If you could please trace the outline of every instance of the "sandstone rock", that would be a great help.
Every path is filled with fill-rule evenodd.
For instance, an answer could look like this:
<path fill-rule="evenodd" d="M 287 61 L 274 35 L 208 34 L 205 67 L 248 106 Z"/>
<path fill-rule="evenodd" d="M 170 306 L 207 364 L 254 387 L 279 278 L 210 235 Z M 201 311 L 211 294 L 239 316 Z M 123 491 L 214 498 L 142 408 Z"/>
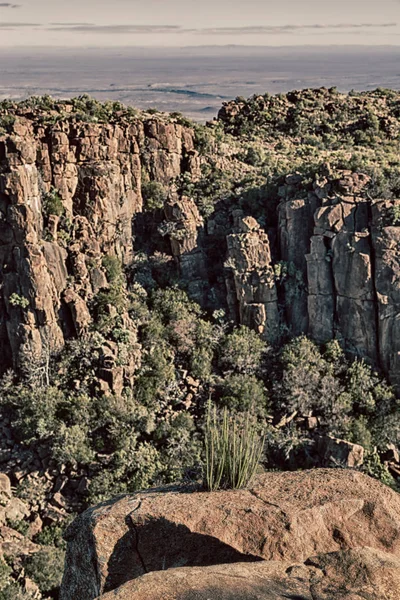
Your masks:
<path fill-rule="evenodd" d="M 33 553 L 40 550 L 40 546 L 35 544 L 18 532 L 6 526 L 0 526 L 0 556 L 16 557 Z"/>
<path fill-rule="evenodd" d="M 41 519 L 39 515 L 36 515 L 33 521 L 29 524 L 28 535 L 29 538 L 33 538 L 36 535 L 42 531 L 43 525 L 42 519 Z"/>
<path fill-rule="evenodd" d="M 24 581 L 24 588 L 29 597 L 38 599 L 42 598 L 39 587 L 33 580 L 29 578 L 25 578 Z"/>
<path fill-rule="evenodd" d="M 400 463 L 400 454 L 398 448 L 393 444 L 388 444 L 386 449 L 385 451 L 381 453 L 381 460 L 386 461 L 394 462 L 396 463 Z"/>
<path fill-rule="evenodd" d="M 9 477 L 4 473 L 0 473 L 0 496 L 10 498 L 12 493 L 11 490 L 11 483 Z"/>
<path fill-rule="evenodd" d="M 14 521 L 21 521 L 25 519 L 30 513 L 28 505 L 20 499 L 13 496 L 5 507 L 5 515 L 7 520 Z"/>
<path fill-rule="evenodd" d="M 400 228 L 398 222 L 388 219 L 389 211 L 398 207 L 400 200 L 370 200 L 366 193 L 369 176 L 347 170 L 335 174 L 328 168 L 316 178 L 311 189 L 307 189 L 299 174 L 288 174 L 279 192 L 280 204 L 265 205 L 266 233 L 253 216 L 227 206 L 216 188 L 214 211 L 207 223 L 192 197 L 177 194 L 175 182 L 183 176 L 193 183 L 201 176 L 200 163 L 206 164 L 209 158 L 197 156 L 194 130 L 158 116 L 145 116 L 114 123 L 57 122 L 44 128 L 36 111 L 17 119 L 13 132 L 1 138 L 0 209 L 0 268 L 4 274 L 0 296 L 0 334 L 1 372 L 12 366 L 20 370 L 62 350 L 67 338 L 84 335 L 90 323 L 89 300 L 108 283 L 100 264 L 103 254 L 117 255 L 126 266 L 131 263 L 135 245 L 133 233 L 142 211 L 142 170 L 149 179 L 163 184 L 170 195 L 164 209 L 171 254 L 191 297 L 207 308 L 228 308 L 230 318 L 255 329 L 268 340 L 276 341 L 284 330 L 294 335 L 307 334 L 322 343 L 336 337 L 354 355 L 363 357 L 380 366 L 400 391 Z M 56 187 L 66 216 L 44 215 L 44 195 Z M 284 263 L 291 274 L 278 282 L 273 267 Z M 25 309 L 9 301 L 15 293 L 28 303 Z M 240 111 L 240 105 L 221 109 L 221 120 L 232 118 L 225 111 Z M 231 268 L 222 268 L 225 243 Z M 219 168 L 232 166 L 228 157 L 217 160 Z"/>
<path fill-rule="evenodd" d="M 322 466 L 331 467 L 338 466 L 352 468 L 362 466 L 364 458 L 364 448 L 357 444 L 355 444 L 329 436 L 325 436 L 318 439 L 317 450 L 320 457 Z"/>
<path fill-rule="evenodd" d="M 70 309 L 76 332 L 79 335 L 83 335 L 87 332 L 89 325 L 91 322 L 91 317 L 85 301 L 81 298 L 73 290 L 69 289 L 64 292 L 64 300 L 67 305 Z"/>
<path fill-rule="evenodd" d="M 249 563 L 239 563 L 206 567 L 177 568 L 166 571 L 153 572 L 125 584 L 115 590 L 100 597 L 105 600 L 179 600 L 283 600 L 288 598 L 306 600 L 360 600 L 364 599 L 385 600 L 397 600 L 400 593 L 400 560 L 386 553 L 368 548 L 362 548 L 321 555 L 308 559 L 305 564 L 293 564 L 277 561 Z"/>
<path fill-rule="evenodd" d="M 176 568 L 165 571 L 154 572 L 127 583 L 116 590 L 98 597 L 107 600 L 161 600 L 228 600 L 276 600 L 286 598 L 300 598 L 304 600 L 313 600 L 309 587 L 310 570 L 302 564 L 294 567 L 289 563 L 281 562 L 258 562 L 256 563 L 245 563 L 225 564 L 208 567 L 194 567 Z M 286 573 L 292 567 L 293 571 Z"/>
<path fill-rule="evenodd" d="M 242 218 L 239 214 L 236 220 L 236 228 L 238 232 L 227 236 L 228 256 L 227 263 L 231 265 L 231 270 L 226 273 L 226 284 L 228 295 L 228 304 L 234 317 L 237 306 L 240 322 L 257 331 L 270 341 L 276 340 L 278 336 L 279 322 L 278 297 L 272 269 L 271 251 L 267 234 L 261 230 L 257 222 L 252 217 Z"/>
<path fill-rule="evenodd" d="M 62 600 L 90 600 L 148 572 L 181 567 L 205 566 L 220 563 L 253 562 L 257 559 L 302 562 L 312 555 L 367 546 L 400 557 L 400 495 L 378 482 L 354 470 L 318 470 L 290 473 L 269 473 L 261 476 L 249 490 L 208 493 L 177 489 L 144 492 L 110 501 L 83 513 L 67 530 L 68 549 L 61 595 Z"/>
<path fill-rule="evenodd" d="M 35 357 L 39 360 L 44 352 L 57 352 L 64 346 L 64 337 L 76 333 L 68 331 L 67 319 L 60 313 L 61 295 L 66 287 L 67 272 L 76 279 L 70 287 L 83 301 L 106 284 L 98 264 L 88 273 L 87 264 L 101 260 L 101 254 L 115 254 L 128 264 L 133 255 L 132 220 L 142 209 L 141 186 L 142 168 L 151 172 L 152 178 L 167 185 L 185 171 L 195 180 L 200 176 L 200 161 L 194 146 L 194 131 L 177 124 L 159 122 L 154 117 L 113 124 L 59 122 L 45 129 L 35 120 L 39 115 L 33 111 L 24 118 L 17 119 L 13 133 L 0 139 L 1 172 L 0 177 L 0 199 L 2 219 L 0 226 L 0 269 L 7 265 L 2 295 L 5 301 L 0 303 L 0 351 L 3 358 L 1 372 L 13 364 L 16 368 Z M 56 215 L 43 216 L 43 196 L 54 187 L 59 195 L 67 218 L 65 222 Z M 78 333 L 85 328 L 88 315 L 75 295 L 75 304 L 71 299 L 71 307 Z M 22 318 L 20 309 L 9 304 L 8 299 L 13 292 L 30 299 L 29 313 Z M 47 229 L 44 233 L 44 219 Z"/>

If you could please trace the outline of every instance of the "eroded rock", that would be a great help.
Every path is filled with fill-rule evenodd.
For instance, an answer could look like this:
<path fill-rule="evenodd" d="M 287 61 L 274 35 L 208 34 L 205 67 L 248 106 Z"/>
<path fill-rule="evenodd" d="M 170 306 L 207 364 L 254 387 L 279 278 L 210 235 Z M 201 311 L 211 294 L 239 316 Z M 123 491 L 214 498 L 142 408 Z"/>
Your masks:
<path fill-rule="evenodd" d="M 177 568 L 167 571 L 150 573 L 127 583 L 116 590 L 100 597 L 106 600 L 157 600 L 161 598 L 171 600 L 283 600 L 288 598 L 306 600 L 361 600 L 367 598 L 383 600 L 397 600 L 400 592 L 400 560 L 388 554 L 368 548 L 340 551 L 310 558 L 304 563 L 294 564 L 276 561 L 252 563 L 239 563 L 206 567 Z"/>
<path fill-rule="evenodd" d="M 250 490 L 209 493 L 178 489 L 144 492 L 111 501 L 84 512 L 67 530 L 68 550 L 61 596 L 62 600 L 90 600 L 148 572 L 185 567 L 204 566 L 223 563 L 256 562 L 260 560 L 302 562 L 311 556 L 367 546 L 400 557 L 400 496 L 382 484 L 358 472 L 346 470 L 319 470 L 291 473 L 269 473 L 259 477 Z"/>

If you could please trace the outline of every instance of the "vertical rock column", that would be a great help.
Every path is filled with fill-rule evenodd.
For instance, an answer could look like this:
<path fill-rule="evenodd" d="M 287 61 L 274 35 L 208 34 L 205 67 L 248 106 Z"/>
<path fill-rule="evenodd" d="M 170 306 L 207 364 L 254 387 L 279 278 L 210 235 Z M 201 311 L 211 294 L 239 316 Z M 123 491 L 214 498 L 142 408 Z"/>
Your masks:
<path fill-rule="evenodd" d="M 394 210 L 400 211 L 400 200 L 392 201 L 376 201 L 372 207 L 372 236 L 375 265 L 374 269 L 378 316 L 380 364 L 400 394 L 400 223 L 393 218 Z"/>
<path fill-rule="evenodd" d="M 227 236 L 228 255 L 227 266 L 227 275 L 228 305 L 233 306 L 235 299 L 238 306 L 240 323 L 254 329 L 270 341 L 276 340 L 279 334 L 279 315 L 277 293 L 271 261 L 271 256 L 268 236 L 260 227 L 255 219 L 251 217 L 242 218 L 239 213 L 236 217 L 235 228 L 236 232 Z M 235 298 L 229 297 L 234 294 Z"/>

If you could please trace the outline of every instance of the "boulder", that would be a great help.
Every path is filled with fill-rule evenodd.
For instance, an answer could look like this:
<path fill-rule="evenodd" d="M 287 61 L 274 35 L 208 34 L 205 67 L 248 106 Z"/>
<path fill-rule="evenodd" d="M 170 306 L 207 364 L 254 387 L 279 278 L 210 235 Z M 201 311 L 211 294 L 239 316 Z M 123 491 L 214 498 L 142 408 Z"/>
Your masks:
<path fill-rule="evenodd" d="M 277 561 L 250 563 L 240 563 L 203 567 L 180 568 L 150 573 L 127 583 L 116 590 L 101 596 L 102 600 L 185 600 L 282 600 L 286 599 L 311 600 L 398 600 L 400 592 L 400 561 L 389 554 L 367 548 L 335 552 L 311 558 L 304 564 L 292 564 Z"/>
<path fill-rule="evenodd" d="M 178 568 L 165 571 L 152 572 L 128 583 L 113 591 L 99 597 L 103 600 L 178 600 L 254 600 L 258 599 L 273 600 L 288 598 L 300 598 L 304 600 L 313 600 L 309 590 L 309 569 L 303 565 L 296 565 L 290 573 L 286 572 L 293 566 L 285 562 L 263 562 L 256 563 L 245 563 L 225 564 L 207 567 Z"/>
<path fill-rule="evenodd" d="M 149 572 L 184 567 L 199 567 L 240 562 L 275 561 L 303 562 L 311 556 L 367 546 L 400 557 L 400 495 L 377 481 L 356 471 L 315 469 L 311 471 L 287 473 L 268 473 L 259 477 L 250 489 L 209 493 L 180 487 L 142 492 L 117 498 L 86 511 L 75 520 L 66 533 L 68 545 L 61 600 L 91 600 Z"/>
<path fill-rule="evenodd" d="M 318 438 L 317 446 L 317 450 L 321 461 L 321 465 L 327 467 L 347 467 L 352 468 L 362 466 L 364 459 L 364 448 L 360 445 L 356 444 L 329 436 L 322 436 Z"/>

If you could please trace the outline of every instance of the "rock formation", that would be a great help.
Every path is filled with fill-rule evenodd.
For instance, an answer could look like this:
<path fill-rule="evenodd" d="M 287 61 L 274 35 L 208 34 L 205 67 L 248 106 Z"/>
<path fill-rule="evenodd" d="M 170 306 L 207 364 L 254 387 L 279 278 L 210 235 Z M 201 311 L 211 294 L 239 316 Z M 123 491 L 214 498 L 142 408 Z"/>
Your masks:
<path fill-rule="evenodd" d="M 62 350 L 65 339 L 72 335 L 84 336 L 91 321 L 87 304 L 95 292 L 106 286 L 107 282 L 101 263 L 104 255 L 115 254 L 127 265 L 131 261 L 134 248 L 132 225 L 134 216 L 142 210 L 141 184 L 143 170 L 152 178 L 166 185 L 185 171 L 196 177 L 199 169 L 192 131 L 177 124 L 169 124 L 150 118 L 146 121 L 138 119 L 131 123 L 99 125 L 91 123 L 59 123 L 50 127 L 42 125 L 38 119 L 26 114 L 17 120 L 10 135 L 0 137 L 0 265 L 1 269 L 0 348 L 3 370 L 11 364 L 21 368 L 25 361 L 44 361 L 44 357 Z M 60 204 L 46 211 L 46 200 L 52 197 Z M 62 219 L 52 212 L 63 214 Z"/>
<path fill-rule="evenodd" d="M 205 493 L 183 488 L 148 491 L 116 499 L 87 510 L 67 530 L 68 549 L 61 595 L 62 600 L 90 600 L 98 597 L 115 597 L 135 600 L 160 597 L 173 599 L 232 598 L 285 598 L 289 593 L 314 600 L 352 597 L 343 594 L 366 592 L 371 593 L 371 598 L 395 598 L 400 592 L 399 566 L 400 550 L 400 496 L 380 483 L 359 473 L 346 470 L 315 470 L 293 473 L 270 473 L 263 475 L 247 490 Z"/>
<path fill-rule="evenodd" d="M 165 572 L 153 572 L 123 585 L 115 591 L 102 595 L 103 600 L 159 600 L 160 598 L 172 600 L 282 600 L 289 598 L 307 600 L 337 600 L 369 598 L 379 600 L 396 600 L 400 584 L 400 561 L 388 554 L 367 548 L 343 551 L 314 557 L 305 563 L 292 564 L 288 562 L 266 561 L 255 563 L 238 563 L 208 567 L 175 568 Z"/>
<path fill-rule="evenodd" d="M 288 175 L 274 200 L 268 204 L 265 230 L 251 215 L 234 205 L 230 209 L 219 205 L 218 189 L 215 193 L 213 214 L 203 219 L 190 193 L 178 191 L 183 176 L 193 182 L 201 177 L 201 166 L 214 160 L 213 155 L 199 157 L 194 130 L 161 116 L 141 115 L 131 120 L 118 119 L 113 123 L 90 123 L 68 120 L 47 124 L 40 112 L 24 111 L 19 115 L 9 132 L 0 137 L 0 263 L 1 267 L 0 348 L 3 369 L 12 365 L 21 369 L 26 361 L 42 362 L 62 349 L 66 339 L 76 336 L 84 337 L 91 323 L 90 302 L 94 295 L 108 285 L 101 259 L 106 255 L 116 255 L 128 266 L 135 251 L 142 250 L 133 236 L 138 218 L 144 210 L 141 189 L 143 177 L 166 187 L 167 197 L 163 211 L 163 237 L 158 245 L 176 259 L 180 279 L 192 297 L 206 308 L 226 308 L 232 318 L 255 329 L 270 341 L 279 341 L 282 330 L 296 336 L 304 332 L 322 343 L 335 337 L 353 354 L 364 357 L 383 369 L 395 385 L 400 386 L 400 276 L 400 225 L 388 216 L 399 209 L 400 200 L 371 200 L 365 192 L 370 177 L 349 171 L 316 176 L 311 190 L 298 174 Z M 152 228 L 141 232 L 157 248 L 157 232 Z"/>

